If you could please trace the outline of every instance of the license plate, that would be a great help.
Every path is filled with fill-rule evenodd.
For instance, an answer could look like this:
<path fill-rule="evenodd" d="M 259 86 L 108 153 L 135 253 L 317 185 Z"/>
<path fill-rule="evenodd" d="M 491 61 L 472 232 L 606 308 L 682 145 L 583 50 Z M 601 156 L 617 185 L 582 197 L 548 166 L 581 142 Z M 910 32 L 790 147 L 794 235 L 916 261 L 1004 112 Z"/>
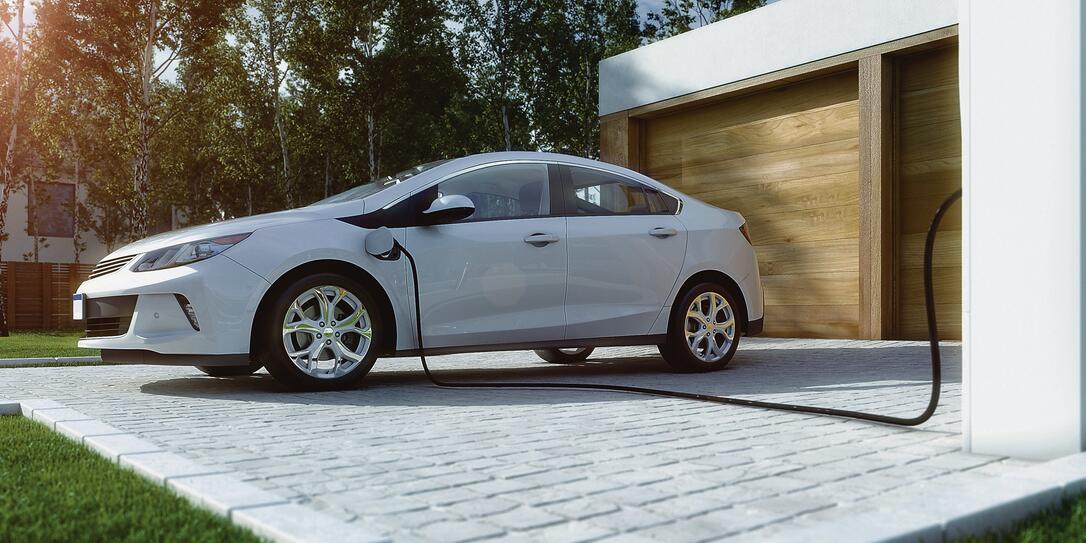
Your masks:
<path fill-rule="evenodd" d="M 72 297 L 72 310 L 73 320 L 84 320 L 84 310 L 86 297 L 85 294 L 74 294 Z"/>

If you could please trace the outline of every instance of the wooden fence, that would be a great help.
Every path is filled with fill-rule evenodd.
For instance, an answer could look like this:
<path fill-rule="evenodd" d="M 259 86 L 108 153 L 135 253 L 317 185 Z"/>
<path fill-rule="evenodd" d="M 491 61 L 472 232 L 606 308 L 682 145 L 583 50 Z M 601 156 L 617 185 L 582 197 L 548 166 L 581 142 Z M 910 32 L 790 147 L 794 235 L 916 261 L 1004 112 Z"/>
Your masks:
<path fill-rule="evenodd" d="M 71 295 L 88 276 L 93 268 L 92 264 L 71 264 L 16 262 L 1 262 L 0 267 L 0 295 L 4 296 L 8 323 L 11 329 L 72 329 L 80 327 L 72 319 Z"/>

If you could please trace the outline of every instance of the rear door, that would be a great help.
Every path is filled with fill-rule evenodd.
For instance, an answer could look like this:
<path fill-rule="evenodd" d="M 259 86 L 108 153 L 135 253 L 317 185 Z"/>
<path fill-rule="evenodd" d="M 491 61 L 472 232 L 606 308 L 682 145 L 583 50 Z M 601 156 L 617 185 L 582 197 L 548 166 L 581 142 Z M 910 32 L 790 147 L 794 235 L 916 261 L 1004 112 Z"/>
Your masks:
<path fill-rule="evenodd" d="M 670 304 L 668 297 L 682 268 L 686 250 L 687 232 L 675 216 L 679 205 L 677 200 L 637 181 L 602 170 L 563 165 L 563 188 L 567 210 L 567 233 L 569 261 L 565 312 L 567 339 L 620 337 L 648 333 L 663 307 Z"/>

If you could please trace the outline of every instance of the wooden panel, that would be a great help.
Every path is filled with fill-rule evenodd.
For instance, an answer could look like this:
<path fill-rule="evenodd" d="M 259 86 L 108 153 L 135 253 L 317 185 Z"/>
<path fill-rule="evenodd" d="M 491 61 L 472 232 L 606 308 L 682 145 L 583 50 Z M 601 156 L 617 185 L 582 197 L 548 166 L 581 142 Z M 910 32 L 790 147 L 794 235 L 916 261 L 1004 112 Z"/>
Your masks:
<path fill-rule="evenodd" d="M 773 337 L 846 338 L 856 337 L 858 333 L 857 319 L 858 305 L 787 305 L 766 306 L 764 335 Z"/>
<path fill-rule="evenodd" d="M 767 335 L 793 337 L 856 337 L 858 328 L 858 234 L 859 108 L 855 70 L 644 121 L 643 164 L 645 173 L 711 204 L 742 213 L 747 220 L 764 280 Z"/>
<path fill-rule="evenodd" d="M 858 257 L 858 244 L 852 239 L 842 239 L 812 242 L 798 242 L 771 244 L 759 244 L 756 248 L 761 276 L 799 274 L 814 274 L 832 272 L 847 272 L 855 270 Z"/>
<path fill-rule="evenodd" d="M 0 266 L 0 287 L 6 296 L 6 309 L 10 329 L 73 328 L 80 325 L 71 319 L 71 295 L 82 281 L 86 280 L 93 267 L 89 265 L 15 262 L 2 262 Z"/>
<path fill-rule="evenodd" d="M 859 246 L 860 294 L 859 337 L 867 339 L 880 339 L 890 334 L 893 326 L 893 153 L 893 60 L 885 55 L 876 55 L 860 59 L 858 76 L 861 107 L 859 121 L 860 147 L 859 206 L 862 211 L 859 224 Z"/>
<path fill-rule="evenodd" d="M 838 141 L 796 148 L 792 148 L 715 163 L 706 163 L 684 166 L 681 171 L 680 190 L 696 196 L 715 190 L 722 186 L 737 186 L 760 185 L 771 182 L 803 179 L 838 173 L 858 171 L 858 138 L 852 138 Z"/>
<path fill-rule="evenodd" d="M 897 149 L 895 232 L 895 336 L 904 339 L 926 339 L 927 335 L 922 272 L 924 240 L 935 210 L 948 195 L 961 187 L 961 136 L 958 79 L 957 46 L 896 58 Z M 935 245 L 933 278 L 940 337 L 948 339 L 961 339 L 961 234 L 962 208 L 959 202 L 944 216 Z"/>

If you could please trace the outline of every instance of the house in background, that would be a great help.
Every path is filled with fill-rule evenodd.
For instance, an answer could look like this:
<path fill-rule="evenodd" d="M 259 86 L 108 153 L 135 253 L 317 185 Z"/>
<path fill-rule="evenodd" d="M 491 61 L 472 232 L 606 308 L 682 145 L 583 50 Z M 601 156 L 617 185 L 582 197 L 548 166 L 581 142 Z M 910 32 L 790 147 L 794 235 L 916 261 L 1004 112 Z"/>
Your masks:
<path fill-rule="evenodd" d="M 4 242 L 0 261 L 9 262 L 32 261 L 63 264 L 81 263 L 94 264 L 109 252 L 106 246 L 90 231 L 79 226 L 74 211 L 76 201 L 86 201 L 86 188 L 77 180 L 76 172 L 72 171 L 48 182 L 38 182 L 32 191 L 24 187 L 12 194 L 7 212 L 6 227 L 9 238 Z M 43 195 L 40 201 L 29 206 L 32 195 Z M 35 259 L 35 236 L 39 240 Z"/>
<path fill-rule="evenodd" d="M 785 0 L 602 61 L 600 68 L 601 154 L 603 160 L 630 167 L 709 203 L 741 212 L 747 220 L 760 263 L 766 303 L 765 334 L 784 337 L 923 339 L 926 335 L 921 266 L 925 231 L 940 201 L 961 187 L 961 139 L 958 73 L 958 2 L 954 0 L 877 1 Z M 961 339 L 961 209 L 958 205 L 942 223 L 934 276 L 940 328 L 945 338 Z"/>
<path fill-rule="evenodd" d="M 1086 309 L 1086 210 L 1084 137 L 1086 12 L 1080 1 L 1066 0 L 1026 6 L 1006 0 L 781 0 L 767 6 L 603 61 L 599 69 L 602 158 L 647 173 L 701 199 L 740 211 L 749 219 L 766 289 L 765 331 L 773 335 L 876 338 L 924 338 L 919 240 L 942 198 L 961 186 L 964 197 L 944 223 L 937 241 L 935 284 L 941 335 L 961 338 L 962 438 L 965 451 L 1045 460 L 1086 450 L 1086 343 L 1082 342 Z M 946 351 L 950 387 L 957 379 L 955 348 Z"/>
<path fill-rule="evenodd" d="M 80 227 L 74 212 L 75 202 L 86 198 L 86 191 L 75 172 L 71 171 L 47 182 L 37 182 L 33 191 L 23 187 L 11 194 L 6 219 L 6 230 L 9 235 L 0 254 L 0 296 L 4 297 L 8 324 L 13 329 L 69 328 L 74 326 L 71 316 L 71 294 L 90 272 L 94 264 L 109 252 L 106 246 L 96 238 L 94 233 Z M 31 203 L 30 198 L 40 199 Z"/>

